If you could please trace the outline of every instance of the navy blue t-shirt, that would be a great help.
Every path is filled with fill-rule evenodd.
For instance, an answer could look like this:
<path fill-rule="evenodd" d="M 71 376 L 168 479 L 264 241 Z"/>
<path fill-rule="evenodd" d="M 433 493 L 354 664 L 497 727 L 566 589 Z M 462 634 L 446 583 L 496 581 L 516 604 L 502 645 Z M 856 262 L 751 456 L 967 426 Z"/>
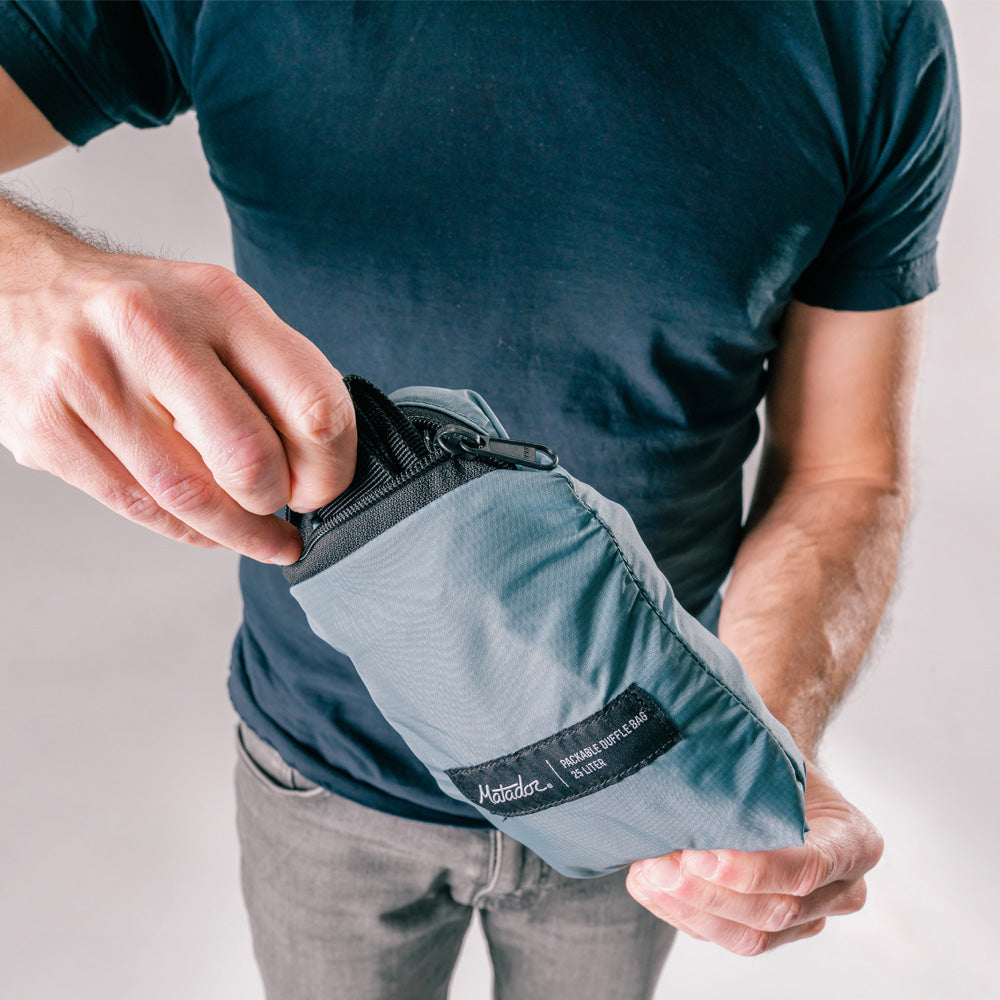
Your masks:
<path fill-rule="evenodd" d="M 342 372 L 359 372 L 388 391 L 417 383 L 478 390 L 514 436 L 549 443 L 572 473 L 626 506 L 683 604 L 697 613 L 727 576 L 741 535 L 741 468 L 759 433 L 756 415 L 783 311 L 791 297 L 832 309 L 880 310 L 920 299 L 936 287 L 935 239 L 956 162 L 958 110 L 954 57 L 944 9 L 938 3 L 422 4 L 35 2 L 0 6 L 0 62 L 62 134 L 78 145 L 121 121 L 152 127 L 193 106 L 211 173 L 231 216 L 237 270 L 286 321 L 312 339 Z M 480 826 L 479 814 L 444 795 L 379 714 L 350 664 L 311 633 L 278 568 L 242 562 L 245 619 L 235 644 L 230 689 L 238 713 L 306 776 L 359 802 L 402 815 Z"/>

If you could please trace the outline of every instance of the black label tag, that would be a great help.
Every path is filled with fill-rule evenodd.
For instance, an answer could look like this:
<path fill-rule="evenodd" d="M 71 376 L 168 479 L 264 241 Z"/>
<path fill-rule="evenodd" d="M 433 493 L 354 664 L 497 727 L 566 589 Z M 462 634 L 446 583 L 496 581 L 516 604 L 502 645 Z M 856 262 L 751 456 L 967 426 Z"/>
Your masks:
<path fill-rule="evenodd" d="M 621 780 L 650 763 L 682 740 L 683 736 L 648 693 L 633 684 L 597 713 L 547 738 L 502 757 L 476 765 L 450 769 L 446 773 L 469 800 L 492 813 L 504 816 L 525 815 L 582 797 Z"/>

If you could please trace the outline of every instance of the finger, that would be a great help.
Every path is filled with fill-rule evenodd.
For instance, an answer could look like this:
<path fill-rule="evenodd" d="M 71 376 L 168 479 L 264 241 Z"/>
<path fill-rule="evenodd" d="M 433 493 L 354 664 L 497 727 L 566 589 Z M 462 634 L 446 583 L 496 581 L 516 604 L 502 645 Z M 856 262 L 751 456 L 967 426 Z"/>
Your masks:
<path fill-rule="evenodd" d="M 272 316 L 257 330 L 240 329 L 239 334 L 229 336 L 222 350 L 223 360 L 271 421 L 282 439 L 290 473 L 290 508 L 300 511 L 314 510 L 330 501 L 351 483 L 356 457 L 356 433 L 353 406 L 341 376 L 314 345 Z"/>
<path fill-rule="evenodd" d="M 285 447 L 274 428 L 213 351 L 204 348 L 184 366 L 176 365 L 169 374 L 150 372 L 150 393 L 172 418 L 174 428 L 192 445 L 220 487 L 248 512 L 261 515 L 269 514 L 283 507 L 290 499 L 291 479 Z"/>
<path fill-rule="evenodd" d="M 754 956 L 791 942 L 811 937 L 820 932 L 825 925 L 825 919 L 821 918 L 776 931 L 762 930 L 694 908 L 668 894 L 657 893 L 644 883 L 641 876 L 630 874 L 627 885 L 634 898 L 659 918 L 698 939 L 712 942 L 737 955 Z"/>
<path fill-rule="evenodd" d="M 144 433 L 129 441 L 117 441 L 115 451 L 137 481 L 163 509 L 205 536 L 234 551 L 260 561 L 286 565 L 297 559 L 301 549 L 301 538 L 293 526 L 273 515 L 252 514 L 243 508 L 217 484 L 195 450 L 172 429 L 162 428 L 159 433 Z"/>
<path fill-rule="evenodd" d="M 675 861 L 672 868 L 666 858 L 642 863 L 653 883 L 668 889 L 682 874 L 739 894 L 804 894 L 819 887 L 828 874 L 832 874 L 832 861 L 811 842 L 803 846 L 757 852 L 721 851 L 686 851 L 670 856 Z"/>
<path fill-rule="evenodd" d="M 710 941 L 734 954 L 745 957 L 753 957 L 775 949 L 783 945 L 813 937 L 824 929 L 826 921 L 822 918 L 778 932 L 767 932 L 709 915 L 698 914 L 689 926 L 679 926 L 681 930 L 701 940 Z"/>
<path fill-rule="evenodd" d="M 79 355 L 65 377 L 59 380 L 59 393 L 42 397 L 35 407 L 35 439 L 49 440 L 64 411 L 73 413 L 124 467 L 139 486 L 163 510 L 201 535 L 227 548 L 262 561 L 288 564 L 296 560 L 302 546 L 296 529 L 281 519 L 247 512 L 219 486 L 194 447 L 174 429 L 171 415 L 154 399 L 144 398 L 135 391 L 135 373 L 117 362 L 97 341 L 74 345 Z"/>
<path fill-rule="evenodd" d="M 703 912 L 763 931 L 776 932 L 827 917 L 855 912 L 865 904 L 866 892 L 864 880 L 836 882 L 820 888 L 805 896 L 773 893 L 745 894 L 703 880 L 686 872 L 674 857 L 668 857 L 647 867 L 637 866 L 637 877 L 644 881 L 652 898 L 672 901 L 688 908 L 693 912 Z"/>
<path fill-rule="evenodd" d="M 34 455 L 31 460 L 22 463 L 51 473 L 91 496 L 116 513 L 167 538 L 197 547 L 217 549 L 219 545 L 162 509 L 136 481 L 118 460 L 75 415 L 67 413 L 60 424 L 59 446 L 46 455 Z"/>
<path fill-rule="evenodd" d="M 749 894 L 778 893 L 805 896 L 822 886 L 841 881 L 854 881 L 874 866 L 881 854 L 881 839 L 859 814 L 856 825 L 837 821 L 833 829 L 825 830 L 821 821 L 814 826 L 803 846 L 760 852 L 718 851 L 685 851 L 681 859 L 685 872 L 736 892 Z"/>
<path fill-rule="evenodd" d="M 163 510 L 198 533 L 227 548 L 261 561 L 287 565 L 296 560 L 301 549 L 300 535 L 295 528 L 280 518 L 249 513 L 220 487 L 192 445 L 175 431 L 169 416 L 162 409 L 142 406 L 132 396 L 126 401 L 107 384 L 101 393 L 96 390 L 79 393 L 79 418 L 129 472 L 141 489 Z"/>

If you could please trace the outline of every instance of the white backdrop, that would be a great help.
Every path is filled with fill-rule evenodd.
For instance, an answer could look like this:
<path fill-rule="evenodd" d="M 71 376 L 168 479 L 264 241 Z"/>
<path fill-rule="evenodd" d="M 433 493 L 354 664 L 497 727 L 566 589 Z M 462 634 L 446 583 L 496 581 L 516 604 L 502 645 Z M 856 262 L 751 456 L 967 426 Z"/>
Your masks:
<path fill-rule="evenodd" d="M 19 468 L 4 451 L 0 455 L 0 590 L 2 690 L 0 701 L 0 972 L 3 995 L 26 1000 L 176 1000 L 260 1000 L 260 991 L 239 896 L 231 785 L 233 716 L 224 690 L 228 647 L 239 616 L 234 557 L 182 548 L 126 523 L 51 477 Z M 912 998 L 996 996 L 991 958 L 1000 883 L 992 853 L 997 810 L 995 715 L 1000 697 L 995 645 L 1000 467 L 998 292 L 1000 201 L 995 189 L 1000 125 L 992 104 L 1000 92 L 995 46 L 1000 34 L 1000 3 L 957 0 L 949 5 L 960 60 L 965 126 L 959 175 L 941 241 L 942 290 L 933 297 L 916 427 L 919 498 L 891 623 L 861 684 L 828 733 L 824 760 L 835 781 L 878 823 L 888 843 L 885 858 L 870 878 L 869 904 L 860 915 L 832 920 L 821 936 L 752 961 L 686 939 L 677 943 L 658 996 L 880 1000 L 890 994 Z M 151 133 L 122 129 L 3 179 L 38 199 L 148 251 L 231 265 L 227 222 L 200 155 L 194 118 Z M 452 987 L 452 1000 L 484 1000 L 489 994 L 486 957 L 479 939 L 471 934 Z"/>

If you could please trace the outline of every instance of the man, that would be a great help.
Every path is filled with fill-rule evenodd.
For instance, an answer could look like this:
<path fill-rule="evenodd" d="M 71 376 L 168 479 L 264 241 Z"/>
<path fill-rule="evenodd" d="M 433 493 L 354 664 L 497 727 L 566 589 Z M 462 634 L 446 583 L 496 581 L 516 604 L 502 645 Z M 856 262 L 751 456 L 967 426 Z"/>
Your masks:
<path fill-rule="evenodd" d="M 173 538 L 241 551 L 245 621 L 236 642 L 230 688 L 241 722 L 238 794 L 245 891 L 258 959 L 271 997 L 441 997 L 472 909 L 481 910 L 500 996 L 650 996 L 676 927 L 746 955 L 818 933 L 826 918 L 862 906 L 865 875 L 882 851 L 878 834 L 814 766 L 821 730 L 855 674 L 890 593 L 908 501 L 907 428 L 925 296 L 935 288 L 934 242 L 954 168 L 958 123 L 953 51 L 940 5 L 351 5 L 26 3 L 0 6 L 0 169 L 7 170 L 124 121 L 152 126 L 193 105 L 207 157 L 232 219 L 238 272 L 100 251 L 20 207 L 0 204 L 0 439 L 22 463 L 52 471 L 125 515 Z M 270 511 L 319 507 L 350 482 L 354 452 L 353 412 L 332 362 L 389 388 L 419 382 L 481 391 L 516 436 L 552 443 L 569 470 L 627 507 L 684 605 L 718 631 L 809 759 L 807 845 L 766 854 L 684 851 L 599 880 L 566 880 L 442 793 L 373 707 L 350 664 L 311 635 L 276 566 L 297 558 L 298 537 Z M 740 526 L 741 465 L 757 436 L 755 409 L 766 389 L 767 421 L 763 465 L 748 526 Z"/>

